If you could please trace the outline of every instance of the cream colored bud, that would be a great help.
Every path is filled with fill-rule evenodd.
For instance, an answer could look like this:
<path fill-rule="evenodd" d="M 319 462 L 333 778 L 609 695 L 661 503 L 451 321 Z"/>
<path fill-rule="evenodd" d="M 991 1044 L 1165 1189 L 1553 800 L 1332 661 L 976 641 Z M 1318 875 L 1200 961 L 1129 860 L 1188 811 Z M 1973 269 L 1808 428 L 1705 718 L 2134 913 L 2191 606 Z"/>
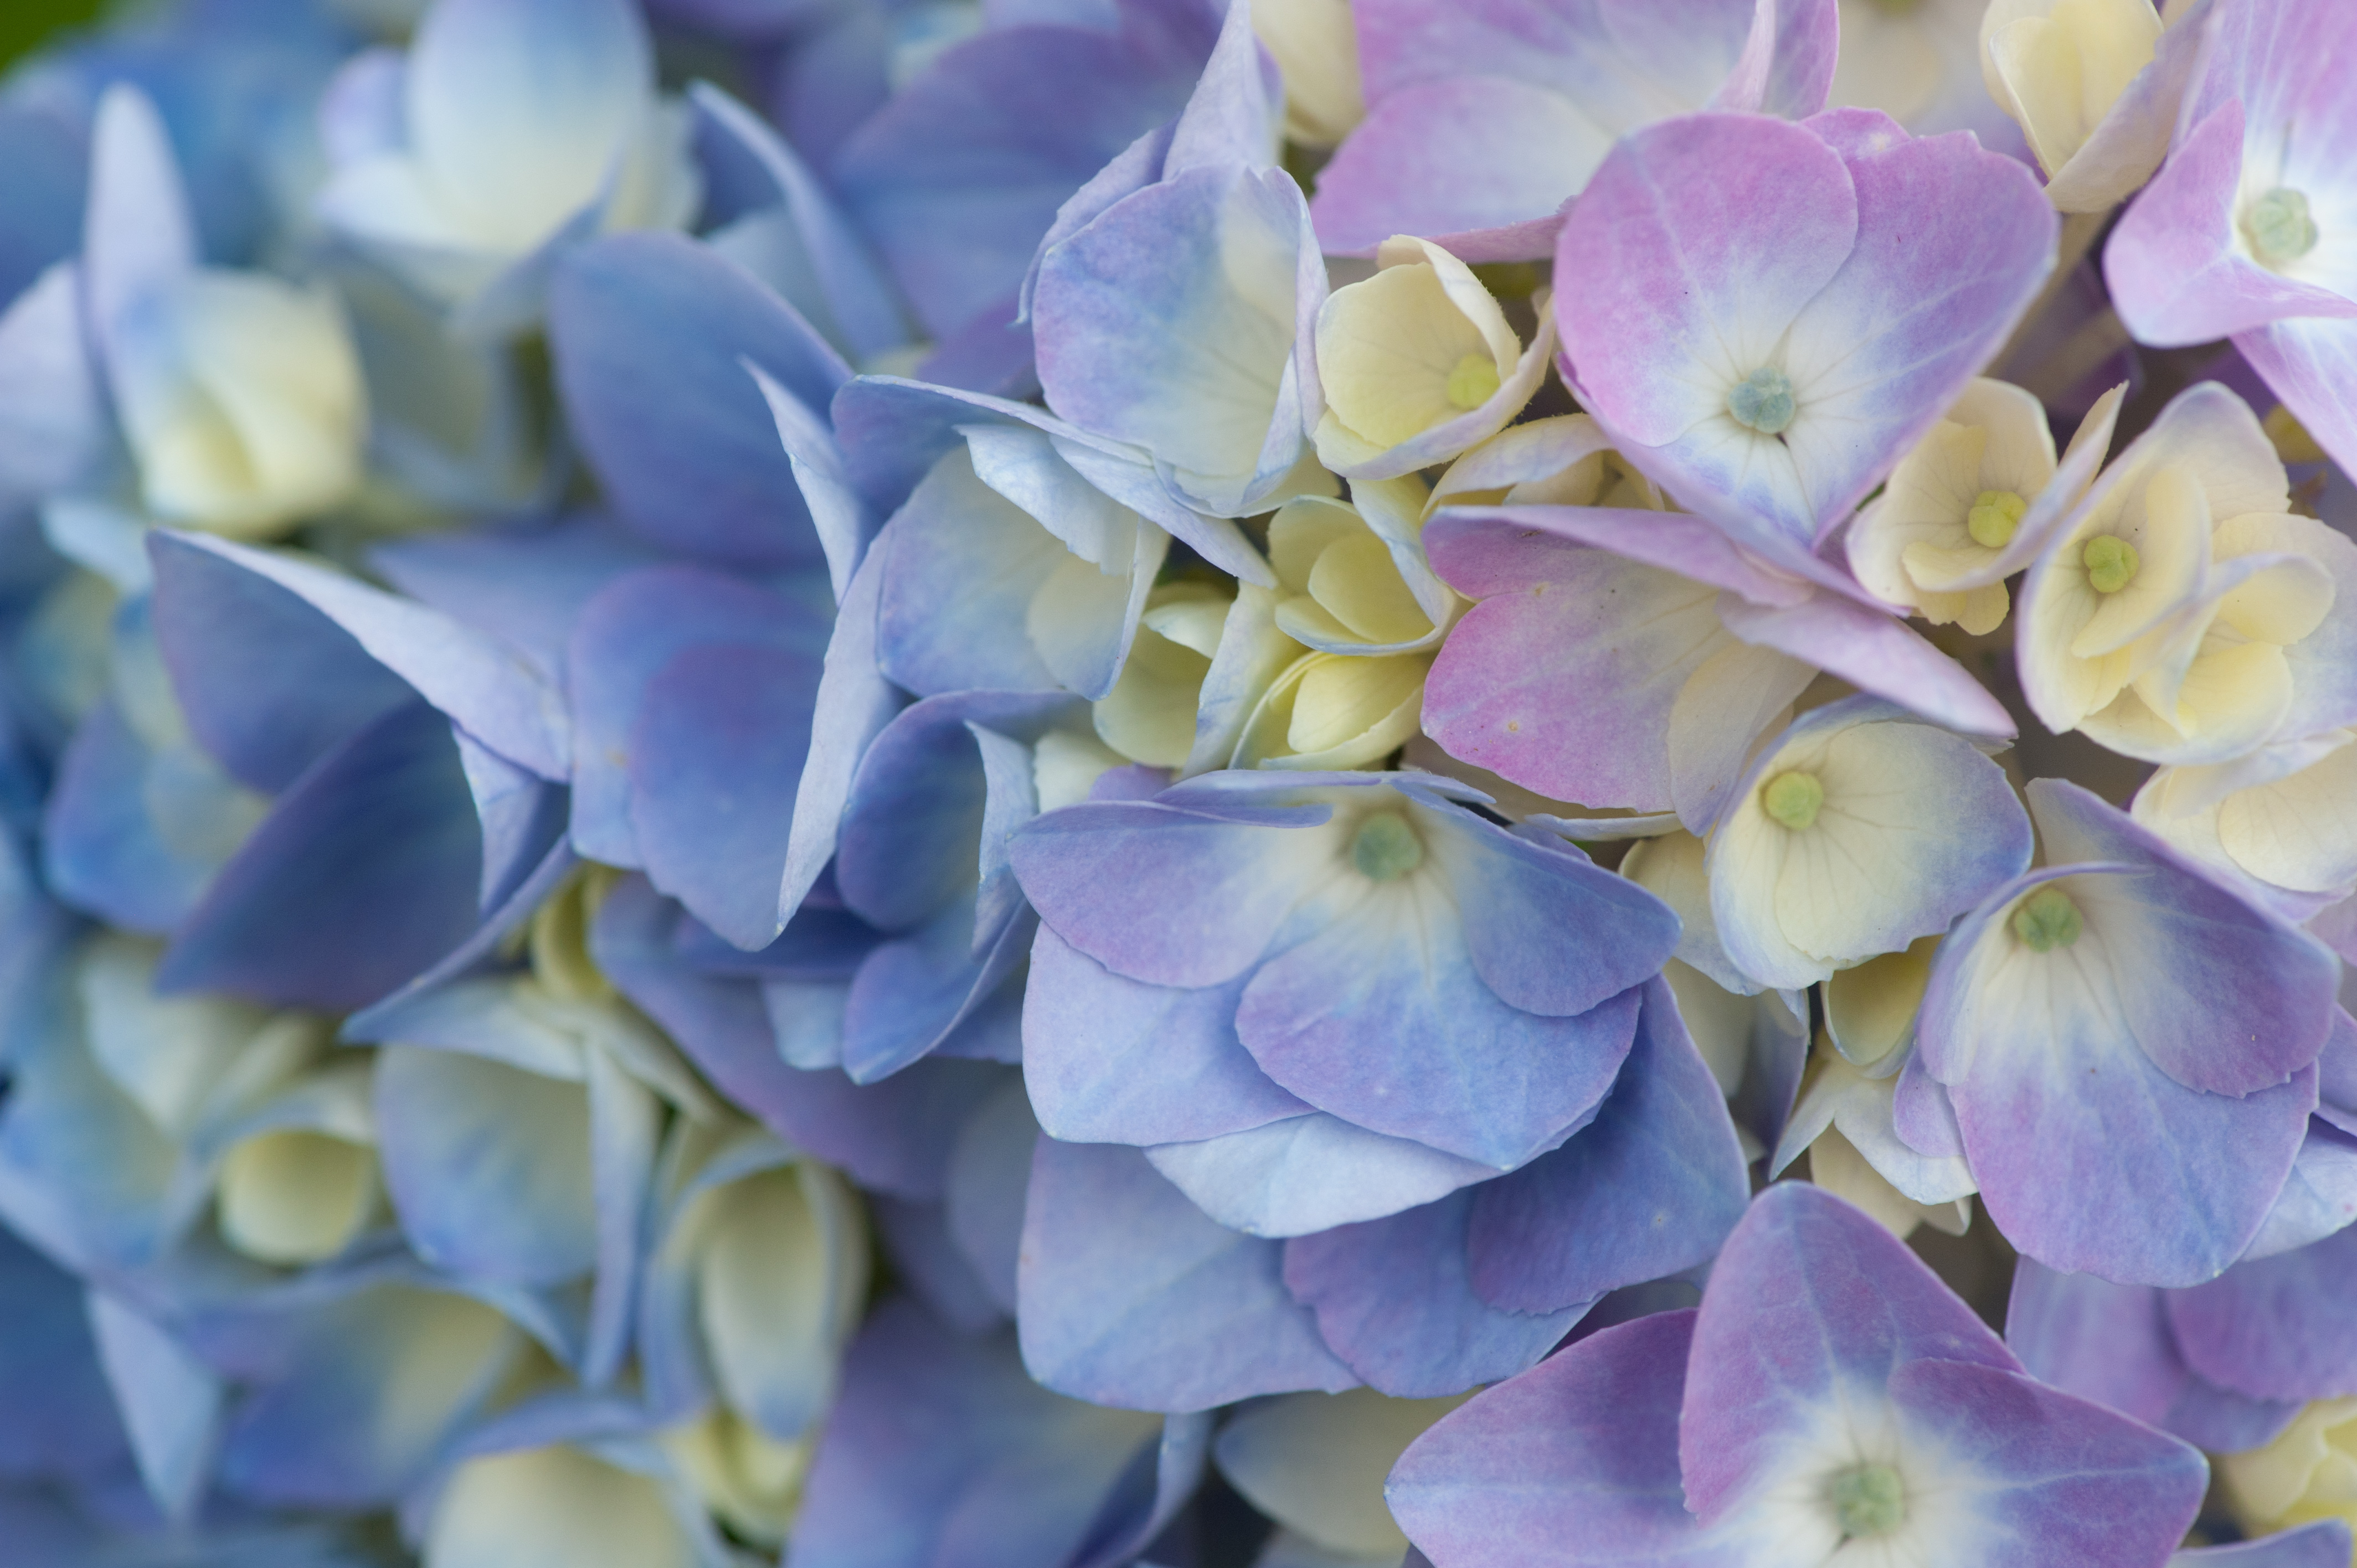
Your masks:
<path fill-rule="evenodd" d="M 1195 742 L 1201 691 L 1218 650 L 1232 596 L 1207 583 L 1188 580 L 1154 588 L 1130 652 L 1114 688 L 1092 709 L 1097 737 L 1128 761 L 1175 768 L 1186 764 Z"/>
<path fill-rule="evenodd" d="M 1351 477 L 1392 478 L 1453 456 L 1503 427 L 1534 393 L 1544 373 L 1544 353 L 1528 353 L 1493 295 L 1461 260 L 1426 241 L 1396 236 L 1379 250 L 1380 269 L 1373 276 L 1333 291 L 1319 310 L 1316 338 L 1318 367 L 1328 406 L 1315 435 L 1319 458 L 1328 467 Z M 1542 325 L 1541 338 L 1551 332 L 1551 314 Z"/>
<path fill-rule="evenodd" d="M 1313 652 L 1304 655 L 1275 679 L 1246 724 L 1234 757 L 1237 767 L 1267 766 L 1318 769 L 1358 768 L 1372 763 L 1405 743 L 1416 731 L 1425 682 L 1433 657 L 1427 652 L 1372 658 Z"/>
<path fill-rule="evenodd" d="M 163 521 L 243 538 L 269 537 L 350 499 L 361 477 L 368 413 L 360 367 L 340 307 L 331 294 L 255 274 L 208 271 L 190 274 L 160 295 L 124 334 L 115 359 L 115 393 L 147 509 Z"/>
<path fill-rule="evenodd" d="M 1286 101 L 1286 135 L 1290 140 L 1307 147 L 1325 149 L 1338 145 L 1365 116 L 1355 24 L 1349 0 L 1255 0 L 1252 16 L 1256 35 L 1276 62 L 1284 79 Z"/>
<path fill-rule="evenodd" d="M 660 1442 L 674 1465 L 716 1516 L 747 1540 L 773 1550 L 784 1541 L 797 1509 L 810 1458 L 808 1442 L 780 1443 L 726 1409 L 661 1433 Z"/>
<path fill-rule="evenodd" d="M 339 1254 L 358 1236 L 376 1210 L 380 1184 L 373 1148 L 324 1133 L 285 1128 L 242 1140 L 231 1150 L 221 1168 L 216 1199 L 222 1239 L 246 1255 L 273 1264 L 297 1265 L 320 1262 Z"/>
<path fill-rule="evenodd" d="M 2138 73 L 2152 60 L 2162 29 L 2162 20 L 2149 0 L 1993 0 L 1982 25 L 1982 64 L 1989 90 L 2000 106 L 2019 124 L 2041 166 L 2051 177 L 2082 147 Z"/>
<path fill-rule="evenodd" d="M 2276 1440 L 2255 1450 L 2221 1455 L 2216 1459 L 2217 1473 L 2228 1503 L 2245 1530 L 2255 1536 L 2323 1519 L 2341 1519 L 2357 1528 L 2357 1397 L 2311 1402 Z"/>

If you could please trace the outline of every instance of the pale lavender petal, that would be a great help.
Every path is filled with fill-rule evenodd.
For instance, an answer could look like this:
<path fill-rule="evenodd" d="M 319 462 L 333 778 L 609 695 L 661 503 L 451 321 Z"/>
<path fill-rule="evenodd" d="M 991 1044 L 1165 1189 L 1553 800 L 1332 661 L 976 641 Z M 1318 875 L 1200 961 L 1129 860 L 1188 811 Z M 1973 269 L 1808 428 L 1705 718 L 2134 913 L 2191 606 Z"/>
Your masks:
<path fill-rule="evenodd" d="M 1809 1410 L 1846 1381 L 1881 1388 L 1902 1364 L 1937 1359 L 2013 1372 L 2019 1364 L 1964 1303 L 1891 1233 L 1864 1213 L 1812 1186 L 1785 1181 L 1770 1187 L 1756 1200 L 1719 1255 L 1697 1319 L 1677 1441 L 1687 1504 L 1706 1524 L 1748 1497 L 1756 1479 L 1777 1463 Z"/>
<path fill-rule="evenodd" d="M 219 990 L 285 1005 L 348 1011 L 376 1001 L 460 945 L 477 926 L 483 860 L 482 832 L 447 718 L 420 702 L 380 716 L 306 771 L 274 801 L 270 814 L 222 868 L 181 926 L 156 974 L 160 989 Z"/>
<path fill-rule="evenodd" d="M 1093 1409 L 1032 1384 L 1006 1335 L 970 1338 L 950 1332 L 905 1298 L 884 1303 L 846 1352 L 843 1394 L 818 1445 L 794 1535 L 796 1562 L 815 1568 L 987 1568 L 1009 1561 L 1063 1563 L 1085 1545 L 1088 1531 L 1125 1473 L 1159 1435 L 1161 1422 L 1128 1412 Z"/>
<path fill-rule="evenodd" d="M 1783 435 L 1820 542 L 1943 413 L 1970 380 L 1999 349 L 2052 269 L 2058 220 L 2028 169 L 2016 161 L 1985 150 L 1969 132 L 1914 139 L 1875 111 L 1837 110 L 1808 122 L 1809 128 L 1840 149 L 1857 194 L 1857 243 L 1837 275 L 1802 309 L 1792 325 L 1786 368 L 1802 393 L 1803 411 Z"/>
<path fill-rule="evenodd" d="M 1477 1193 L 1468 1190 L 1389 1217 L 1296 1238 L 1286 1244 L 1283 1271 L 1287 1290 L 1315 1311 L 1326 1343 L 1369 1385 L 1395 1397 L 1436 1397 L 1501 1379 L 1534 1364 L 1577 1324 L 1587 1305 L 1584 1300 L 1555 1312 L 1531 1314 L 1498 1310 L 1475 1294 L 1467 1274 L 1467 1223 Z"/>
<path fill-rule="evenodd" d="M 1404 1139 L 1374 1133 L 1322 1112 L 1312 1112 L 1196 1142 L 1159 1144 L 1146 1150 L 1151 1164 L 1214 1220 L 1257 1237 L 1293 1238 L 1378 1219 L 1436 1201 L 1449 1193 L 1495 1176 L 1496 1169 Z"/>
<path fill-rule="evenodd" d="M 1982 1493 L 1975 1525 L 2001 1540 L 2090 1568 L 2145 1568 L 2179 1542 L 2201 1506 L 2209 1480 L 2207 1462 L 2193 1447 L 2094 1404 L 2055 1391 L 2009 1368 L 1925 1359 L 1899 1366 L 1889 1378 L 1890 1399 L 1902 1421 L 1942 1451 L 1944 1460 L 1989 1488 Z"/>
<path fill-rule="evenodd" d="M 384 593 L 326 566 L 207 536 L 180 534 L 180 542 L 239 565 L 301 599 L 350 635 L 366 652 L 500 755 L 553 781 L 566 779 L 570 768 L 569 722 L 560 693 L 517 648 L 496 636 L 478 630 L 427 607 Z"/>
<path fill-rule="evenodd" d="M 2229 1451 L 2261 1445 L 2297 1414 L 2298 1404 L 2255 1401 L 2207 1382 L 2187 1367 L 2168 1319 L 2169 1294 L 2149 1286 L 2115 1284 L 2090 1274 L 2062 1274 L 2025 1257 L 2018 1262 L 2006 1316 L 2007 1341 L 2033 1375 L 2063 1391 L 2110 1407 L 2208 1449 Z"/>
<path fill-rule="evenodd" d="M 2235 336 L 2234 345 L 2326 452 L 2345 467 L 2357 465 L 2357 323 L 2326 319 L 2283 320 Z"/>
<path fill-rule="evenodd" d="M 749 643 L 709 643 L 677 654 L 648 682 L 630 741 L 631 815 L 650 879 L 729 940 L 749 950 L 767 945 L 785 926 L 775 898 L 786 859 L 787 838 L 800 768 L 809 749 L 817 660 L 794 651 Z"/>
<path fill-rule="evenodd" d="M 2245 1262 L 2273 1257 L 2317 1243 L 2357 1223 L 2357 1140 L 2321 1117 L 2313 1116 L 2285 1186 L 2243 1256 Z"/>
<path fill-rule="evenodd" d="M 1563 1568 L 1643 1563 L 1657 1568 L 1736 1568 L 1753 1560 L 1740 1542 L 1707 1540 L 1683 1500 L 1678 1449 L 1684 1374 L 1696 1315 L 1682 1311 L 1657 1314 L 1604 1330 L 1485 1392 L 1433 1426 L 1404 1453 L 1385 1487 L 1386 1499 L 1404 1530 L 1427 1556 L 1452 1568 Z"/>
<path fill-rule="evenodd" d="M 756 280 L 707 247 L 673 234 L 612 235 L 575 252 L 560 264 L 549 294 L 549 342 L 567 418 L 618 515 L 644 538 L 693 557 L 756 571 L 812 565 L 821 549 L 766 402 L 746 367 L 757 366 L 811 409 L 823 410 L 852 371 L 807 323 Z"/>
<path fill-rule="evenodd" d="M 877 631 L 883 562 L 872 548 L 861 560 L 845 592 L 823 660 L 812 719 L 812 746 L 800 775 L 778 899 L 779 918 L 789 921 L 835 854 L 841 818 L 862 755 L 907 700 L 877 668 Z"/>
<path fill-rule="evenodd" d="M 1901 620 L 1840 596 L 1821 593 L 1797 606 L 1778 608 L 1757 606 L 1729 597 L 1721 601 L 1720 614 L 1730 633 L 1747 642 L 1771 648 L 1846 679 L 1854 684 L 1953 728 L 1971 734 L 2010 737 L 2017 726 L 2001 703 L 1960 666 Z"/>
<path fill-rule="evenodd" d="M 1750 1197 L 1746 1162 L 1720 1090 L 1681 1022 L 1664 980 L 1646 983 L 1636 1039 L 1613 1089 L 1591 1122 L 1561 1147 L 1474 1193 L 1466 1246 L 1471 1285 L 1491 1306 L 1523 1313 L 1546 1313 L 1593 1300 L 1615 1288 L 1678 1273 L 1709 1259 L 1741 1217 Z"/>
<path fill-rule="evenodd" d="M 1113 1145 L 1068 1144 L 1042 1138 L 1035 1156 L 1018 1277 L 1019 1323 L 1026 1367 L 1047 1387 L 1100 1404 L 1147 1410 L 1196 1411 L 1258 1394 L 1312 1389 L 1336 1392 L 1358 1381 L 1320 1340 L 1311 1313 L 1287 1294 L 1281 1277 L 1282 1243 L 1244 1236 L 1215 1224 L 1150 1166 L 1142 1152 Z"/>
<path fill-rule="evenodd" d="M 2357 1284 L 2357 1230 L 2345 1230 L 2303 1249 L 2234 1266 L 2216 1280 L 2169 1294 L 2169 1319 L 2188 1363 L 2203 1378 L 2255 1399 L 2301 1402 L 2357 1393 L 2357 1323 L 2345 1306 Z"/>
<path fill-rule="evenodd" d="M 1320 173 L 1311 209 L 1321 244 L 1330 254 L 1372 255 L 1383 241 L 1397 234 L 1440 236 L 1498 229 L 1547 218 L 1587 183 L 1610 145 L 1610 134 L 1559 91 L 1501 76 L 1470 75 L 1409 84 L 1376 102 Z"/>
<path fill-rule="evenodd" d="M 233 777 L 255 789 L 274 795 L 372 720 L 414 700 L 414 689 L 369 653 L 317 607 L 196 539 L 155 529 L 146 537 L 157 585 L 151 604 L 154 628 L 191 732 Z"/>
<path fill-rule="evenodd" d="M 1077 1142 L 1116 1142 L 1140 1145 L 1221 1135 L 1308 1112 L 1311 1108 L 1268 1079 L 1234 1035 L 1234 1010 L 1244 985 L 1241 979 L 1201 990 L 1157 985 L 1125 978 L 1078 950 L 1043 923 L 1033 944 L 1023 1019 L 1025 1078 L 1041 1122 L 1053 1136 Z"/>
<path fill-rule="evenodd" d="M 1631 989 L 1575 1017 L 1542 1017 L 1508 1005 L 1476 977 L 1454 909 L 1432 918 L 1403 899 L 1377 897 L 1262 967 L 1246 988 L 1236 1016 L 1239 1036 L 1270 1077 L 1308 1101 L 1370 1129 L 1410 1138 L 1501 1170 L 1516 1167 L 1552 1145 L 1593 1113 L 1628 1055 L 1636 1025 L 1637 995 Z"/>
<path fill-rule="evenodd" d="M 1452 628 L 1426 682 L 1423 727 L 1451 754 L 1552 798 L 1589 805 L 1659 811 L 1672 804 L 1669 757 L 1663 739 L 1676 698 L 1696 668 L 1723 644 L 1713 590 L 1688 578 L 1524 529 L 1445 515 L 1431 523 L 1426 538 L 1436 570 L 1458 590 L 1480 600 Z"/>
<path fill-rule="evenodd" d="M 1679 940 L 1678 918 L 1659 899 L 1567 847 L 1497 831 L 1461 808 L 1437 807 L 1422 820 L 1436 827 L 1446 823 L 1447 839 L 1433 847 L 1447 865 L 1473 969 L 1500 1000 L 1524 1011 L 1555 1017 L 1582 1013 L 1658 973 Z"/>
<path fill-rule="evenodd" d="M 2180 1084 L 2230 1096 L 2278 1084 L 2316 1060 L 2332 1029 L 2340 965 L 2318 941 L 2219 886 L 2186 858 L 2115 809 L 2079 786 L 2050 779 L 2032 783 L 2027 793 L 2050 862 L 2105 862 L 2138 865 L 2145 874 L 2132 884 L 2098 881 L 2089 890 L 2104 903 L 2099 925 L 2126 982 L 2140 957 L 2158 963 L 2160 983 L 2120 984 L 2118 1001 L 2123 1018 L 2143 1052 Z M 2254 1040 L 2242 1026 L 2251 1018 L 2266 1018 L 2271 1026 Z M 2240 1033 L 2239 1048 L 2223 1048 Z"/>
<path fill-rule="evenodd" d="M 1124 199 L 1041 260 L 1034 317 L 1039 372 L 1050 409 L 1087 431 L 1148 449 L 1180 499 L 1214 516 L 1249 516 L 1293 468 L 1318 409 L 1307 341 L 1325 285 L 1304 200 L 1288 175 L 1228 167 L 1194 169 Z"/>
<path fill-rule="evenodd" d="M 1558 310 L 1567 356 L 1598 420 L 1644 447 L 1669 447 L 1707 419 L 1726 420 L 1722 391 L 1760 365 L 1804 308 L 1840 273 L 1858 239 L 1859 204 L 1850 173 L 1838 153 L 1803 127 L 1756 119 L 1704 113 L 1650 126 L 1620 141 L 1576 203 L 1557 252 Z M 1788 472 L 1780 489 L 1744 498 L 1772 518 L 1805 506 Z M 1745 495 L 1729 475 L 1714 472 L 1700 485 L 1674 486 L 1691 505 L 1705 492 Z M 1796 535 L 1813 535 L 1816 519 L 1807 516 Z M 1689 478 L 1686 463 L 1679 462 L 1675 478 Z"/>
<path fill-rule="evenodd" d="M 2357 317 L 2357 302 L 2260 265 L 2234 240 L 2244 160 L 2244 109 L 2230 102 L 2211 113 L 2176 144 L 2158 175 L 2124 214 L 2104 248 L 2103 268 L 2121 320 L 2140 342 L 2170 348 L 2209 342 L 2291 317 Z"/>
<path fill-rule="evenodd" d="M 1237 821 L 1151 802 L 1107 802 L 1065 808 L 1037 819 L 1016 836 L 1010 850 L 1016 874 L 1043 920 L 1069 943 L 1119 974 L 1160 984 L 1193 987 L 1220 984 L 1239 975 L 1265 951 L 1292 908 L 1283 890 L 1299 884 L 1302 867 L 1329 852 L 1316 835 L 1293 832 L 1262 820 Z M 1302 826 L 1322 821 L 1329 812 L 1320 805 L 1291 813 Z"/>

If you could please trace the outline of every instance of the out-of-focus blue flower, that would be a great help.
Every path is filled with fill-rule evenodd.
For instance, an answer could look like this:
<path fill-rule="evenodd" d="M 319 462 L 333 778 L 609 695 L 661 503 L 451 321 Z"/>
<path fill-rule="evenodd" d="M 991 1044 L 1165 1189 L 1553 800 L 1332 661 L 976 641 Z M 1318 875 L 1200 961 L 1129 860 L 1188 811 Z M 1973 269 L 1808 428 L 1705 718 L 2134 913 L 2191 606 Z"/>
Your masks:
<path fill-rule="evenodd" d="M 1104 5 L 1056 7 L 988 7 L 1013 17 L 943 51 L 853 133 L 834 155 L 831 170 L 852 212 L 878 245 L 938 348 L 920 374 L 951 385 L 1019 395 L 1030 377 L 1031 335 L 1018 324 L 1027 270 L 1061 206 L 1131 145 L 1182 109 L 1218 31 L 1218 9 L 1203 0 L 1119 0 Z"/>
<path fill-rule="evenodd" d="M 322 286 L 299 287 L 266 274 L 207 268 L 173 152 L 155 107 L 135 89 L 108 89 L 96 112 L 81 257 L 52 267 L 0 317 L 0 379 L 10 390 L 0 408 L 0 485 L 13 495 L 43 501 L 66 495 L 102 505 L 124 505 L 163 521 L 242 536 L 269 536 L 346 501 L 357 487 L 368 415 L 360 369 L 339 303 Z M 86 536 L 102 519 L 61 517 L 49 525 L 70 538 Z"/>
<path fill-rule="evenodd" d="M 309 561 L 188 537 L 157 535 L 151 542 L 159 578 L 154 611 L 158 643 L 190 733 L 234 779 L 274 800 L 269 813 L 206 888 L 166 957 L 161 983 L 340 1010 L 372 1003 L 488 930 L 503 905 L 538 902 L 526 886 L 561 854 L 569 725 L 552 677 L 512 641 Z"/>
<path fill-rule="evenodd" d="M 655 96 L 651 51 L 639 8 L 622 0 L 436 0 L 405 54 L 379 50 L 358 55 L 339 74 L 323 101 L 323 134 L 335 173 L 318 200 L 323 221 L 433 296 L 462 308 L 469 324 L 485 332 L 511 331 L 536 317 L 548 264 L 565 249 L 603 230 L 681 227 L 693 216 L 701 190 L 688 151 L 685 114 Z"/>

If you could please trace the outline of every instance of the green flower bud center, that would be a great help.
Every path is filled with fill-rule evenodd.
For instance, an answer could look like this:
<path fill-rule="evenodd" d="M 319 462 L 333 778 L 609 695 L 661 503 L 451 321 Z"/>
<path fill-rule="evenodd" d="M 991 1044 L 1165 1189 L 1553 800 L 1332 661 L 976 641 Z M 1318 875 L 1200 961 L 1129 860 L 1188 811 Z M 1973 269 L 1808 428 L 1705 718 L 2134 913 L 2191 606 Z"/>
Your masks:
<path fill-rule="evenodd" d="M 2280 186 L 2259 196 L 2244 213 L 2244 230 L 2255 253 L 2263 261 L 2276 264 L 2297 259 L 2312 250 L 2319 236 L 2303 192 Z"/>
<path fill-rule="evenodd" d="M 1809 828 L 1816 820 L 1824 800 L 1824 788 L 1815 775 L 1803 770 L 1787 770 L 1770 779 L 1761 789 L 1760 799 L 1762 809 L 1770 818 L 1787 829 L 1797 832 Z"/>
<path fill-rule="evenodd" d="M 2018 904 L 2010 921 L 2016 936 L 2033 951 L 2042 953 L 2072 946 L 2083 932 L 2083 918 L 2073 901 L 2059 886 L 2050 883 L 2038 887 Z"/>
<path fill-rule="evenodd" d="M 1729 414 L 1738 423 L 1765 435 L 1777 435 L 1790 425 L 1797 411 L 1793 389 L 1789 378 L 1779 369 L 1762 366 L 1730 389 L 1726 402 Z"/>
<path fill-rule="evenodd" d="M 1827 1486 L 1827 1496 L 1846 1538 L 1868 1538 L 1885 1536 L 1900 1528 L 1906 1517 L 1903 1486 L 1898 1472 L 1887 1466 L 1867 1464 L 1837 1474 Z"/>
<path fill-rule="evenodd" d="M 2110 535 L 2098 535 L 2089 540 L 2083 550 L 2082 559 L 2088 575 L 2089 585 L 2096 593 L 2107 595 L 2118 592 L 2133 582 L 2140 566 L 2140 557 L 2136 549 L 2125 540 Z"/>
<path fill-rule="evenodd" d="M 1919 10 L 1923 0 L 1868 0 L 1875 9 L 1887 16 L 1902 18 Z"/>
<path fill-rule="evenodd" d="M 1451 370 L 1445 383 L 1445 395 L 1454 407 L 1469 411 L 1479 408 L 1499 391 L 1501 381 L 1493 360 L 1485 355 L 1469 353 L 1461 358 Z"/>
<path fill-rule="evenodd" d="M 1400 812 L 1386 811 L 1371 815 L 1361 823 L 1351 843 L 1351 861 L 1359 872 L 1374 881 L 1386 882 L 1405 876 L 1417 868 L 1425 857 L 1425 847 L 1415 831 Z"/>
<path fill-rule="evenodd" d="M 1978 495 L 1968 510 L 1966 523 L 1970 538 L 1985 548 L 2000 549 L 2011 542 L 2027 510 L 2026 499 L 2015 491 L 1983 490 Z"/>

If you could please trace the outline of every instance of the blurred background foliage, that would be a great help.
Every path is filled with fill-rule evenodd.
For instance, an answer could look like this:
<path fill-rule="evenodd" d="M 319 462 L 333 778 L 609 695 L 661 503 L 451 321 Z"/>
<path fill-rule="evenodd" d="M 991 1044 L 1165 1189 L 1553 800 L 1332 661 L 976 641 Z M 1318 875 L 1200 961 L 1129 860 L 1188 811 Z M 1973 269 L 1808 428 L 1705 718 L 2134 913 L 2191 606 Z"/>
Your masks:
<path fill-rule="evenodd" d="M 57 31 L 93 22 L 103 7 L 104 0 L 0 0 L 0 69 L 5 69 Z"/>

